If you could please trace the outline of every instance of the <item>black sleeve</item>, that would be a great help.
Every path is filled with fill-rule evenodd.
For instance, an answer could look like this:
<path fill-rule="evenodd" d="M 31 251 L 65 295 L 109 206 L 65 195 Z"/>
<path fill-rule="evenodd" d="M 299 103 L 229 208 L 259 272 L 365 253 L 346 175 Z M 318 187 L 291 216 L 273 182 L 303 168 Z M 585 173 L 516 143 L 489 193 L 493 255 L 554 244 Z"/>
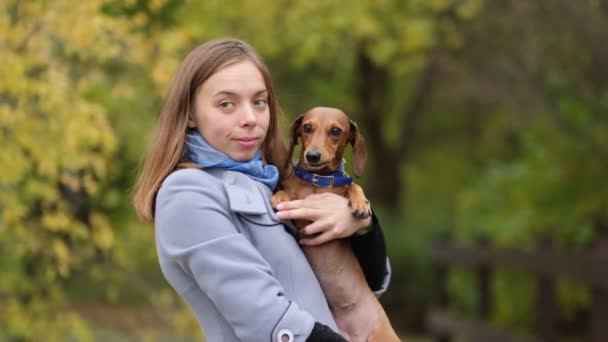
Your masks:
<path fill-rule="evenodd" d="M 307 342 L 347 342 L 347 340 L 327 326 L 317 322 L 316 321 L 312 331 L 306 341 Z"/>
<path fill-rule="evenodd" d="M 372 221 L 371 228 L 366 234 L 352 236 L 351 240 L 353 251 L 361 266 L 369 286 L 372 291 L 376 291 L 381 289 L 385 276 L 388 271 L 386 262 L 387 256 L 387 251 L 384 236 L 376 215 L 372 212 Z"/>

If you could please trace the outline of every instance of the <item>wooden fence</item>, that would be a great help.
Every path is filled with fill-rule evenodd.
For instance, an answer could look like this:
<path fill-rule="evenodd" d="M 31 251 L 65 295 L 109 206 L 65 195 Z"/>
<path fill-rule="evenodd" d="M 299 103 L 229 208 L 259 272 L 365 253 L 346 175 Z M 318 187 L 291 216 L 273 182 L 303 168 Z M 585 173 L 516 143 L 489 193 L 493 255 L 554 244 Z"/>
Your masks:
<path fill-rule="evenodd" d="M 560 337 L 557 324 L 558 314 L 555 290 L 557 278 L 572 279 L 589 285 L 591 289 L 592 302 L 589 314 L 589 329 L 587 341 L 596 342 L 608 342 L 608 239 L 597 239 L 589 251 L 575 254 L 565 254 L 554 251 L 549 242 L 542 243 L 535 251 L 527 253 L 513 250 L 492 248 L 486 243 L 480 243 L 476 248 L 463 248 L 443 243 L 433 248 L 431 256 L 436 274 L 436 307 L 430 310 L 427 317 L 428 328 L 438 341 L 445 342 L 456 336 L 463 337 L 471 341 L 556 341 Z M 525 271 L 536 277 L 536 336 L 523 337 L 491 327 L 487 322 L 493 309 L 493 298 L 491 288 L 493 271 L 497 268 L 508 268 Z M 450 265 L 466 265 L 474 269 L 476 276 L 478 303 L 478 319 L 466 319 L 447 309 L 449 302 L 446 285 Z"/>

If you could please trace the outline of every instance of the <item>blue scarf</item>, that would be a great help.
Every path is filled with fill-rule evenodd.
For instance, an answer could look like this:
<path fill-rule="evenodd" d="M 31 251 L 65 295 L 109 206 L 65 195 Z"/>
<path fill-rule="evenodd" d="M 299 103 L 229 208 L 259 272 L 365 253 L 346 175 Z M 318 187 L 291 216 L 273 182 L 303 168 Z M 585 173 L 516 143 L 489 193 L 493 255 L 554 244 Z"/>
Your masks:
<path fill-rule="evenodd" d="M 261 154 L 259 150 L 250 161 L 240 162 L 232 160 L 228 156 L 209 145 L 199 132 L 193 129 L 187 131 L 185 143 L 185 158 L 205 168 L 217 168 L 241 172 L 256 181 L 263 183 L 272 190 L 276 188 L 279 177 L 279 173 L 277 167 L 273 165 L 265 165 L 261 159 Z"/>

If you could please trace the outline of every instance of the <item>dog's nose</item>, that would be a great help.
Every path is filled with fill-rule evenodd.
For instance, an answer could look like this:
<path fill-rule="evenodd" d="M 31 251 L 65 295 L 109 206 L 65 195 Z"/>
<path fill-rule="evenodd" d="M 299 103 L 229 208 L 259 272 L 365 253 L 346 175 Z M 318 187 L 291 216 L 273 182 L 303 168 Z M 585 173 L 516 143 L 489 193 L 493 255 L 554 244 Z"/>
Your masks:
<path fill-rule="evenodd" d="M 319 162 L 320 161 L 321 153 L 313 150 L 306 153 L 306 158 L 307 162 L 311 164 L 315 164 Z"/>

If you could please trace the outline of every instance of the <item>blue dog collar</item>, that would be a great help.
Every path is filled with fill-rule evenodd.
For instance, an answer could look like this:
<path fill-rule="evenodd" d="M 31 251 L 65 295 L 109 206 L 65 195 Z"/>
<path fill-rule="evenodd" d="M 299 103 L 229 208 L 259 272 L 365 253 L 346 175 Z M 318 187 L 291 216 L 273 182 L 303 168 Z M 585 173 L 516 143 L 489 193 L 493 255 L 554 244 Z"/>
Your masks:
<path fill-rule="evenodd" d="M 295 175 L 301 179 L 317 187 L 321 187 L 328 188 L 336 186 L 343 186 L 352 184 L 353 180 L 342 170 L 336 171 L 328 175 L 320 175 L 306 171 L 302 169 L 297 165 L 295 165 L 294 168 Z"/>

